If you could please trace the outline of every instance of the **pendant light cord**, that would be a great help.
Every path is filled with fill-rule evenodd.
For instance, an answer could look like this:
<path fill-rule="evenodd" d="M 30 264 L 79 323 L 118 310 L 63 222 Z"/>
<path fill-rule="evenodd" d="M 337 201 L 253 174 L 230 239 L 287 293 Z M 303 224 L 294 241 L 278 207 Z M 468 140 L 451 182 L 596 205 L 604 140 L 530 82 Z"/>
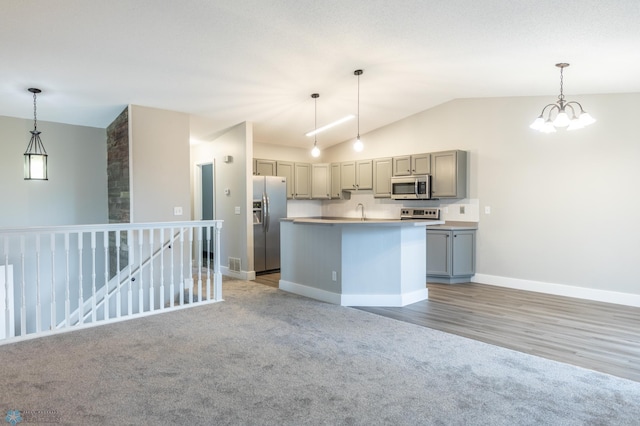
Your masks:
<path fill-rule="evenodd" d="M 36 103 L 36 94 L 34 91 L 33 95 L 34 111 L 34 131 L 37 131 L 37 124 Z"/>
<path fill-rule="evenodd" d="M 359 79 L 360 81 L 360 76 L 361 72 L 357 74 L 358 81 L 357 88 L 358 88 L 357 93 L 357 110 L 358 120 L 357 127 L 358 125 L 357 134 L 357 139 L 360 139 L 359 130 L 359 116 L 360 118 L 359 109 L 359 105 L 360 103 L 359 98 L 360 88 L 360 84 Z"/>

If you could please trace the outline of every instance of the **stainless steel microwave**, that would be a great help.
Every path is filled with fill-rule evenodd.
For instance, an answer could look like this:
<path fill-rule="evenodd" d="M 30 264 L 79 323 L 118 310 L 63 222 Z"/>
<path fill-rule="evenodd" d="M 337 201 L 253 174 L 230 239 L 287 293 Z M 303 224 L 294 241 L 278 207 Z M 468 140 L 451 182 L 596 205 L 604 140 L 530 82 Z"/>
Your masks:
<path fill-rule="evenodd" d="M 431 175 L 418 175 L 414 176 L 391 177 L 391 199 L 418 199 L 422 200 L 431 198 Z"/>

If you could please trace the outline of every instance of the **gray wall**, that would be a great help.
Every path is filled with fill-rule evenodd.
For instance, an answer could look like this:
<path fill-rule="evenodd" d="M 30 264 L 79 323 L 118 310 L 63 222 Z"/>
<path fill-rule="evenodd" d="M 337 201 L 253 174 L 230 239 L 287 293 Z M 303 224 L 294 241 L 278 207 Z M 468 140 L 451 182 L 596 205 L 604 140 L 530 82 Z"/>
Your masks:
<path fill-rule="evenodd" d="M 129 119 L 131 155 L 130 159 L 131 175 L 131 223 L 191 220 L 189 141 L 189 115 L 182 113 L 132 105 L 129 110 Z M 174 207 L 182 207 L 183 215 L 174 215 Z"/>
<path fill-rule="evenodd" d="M 33 121 L 24 119 L 0 116 L 0 227 L 47 226 L 98 223 L 106 223 L 108 219 L 107 210 L 106 134 L 105 129 L 38 121 L 38 130 L 42 131 L 41 138 L 49 156 L 49 181 L 24 181 L 23 176 L 23 155 L 31 135 L 29 131 L 33 129 Z"/>
<path fill-rule="evenodd" d="M 355 154 L 349 141 L 326 150 L 326 158 L 335 161 L 437 151 L 457 148 L 470 151 L 470 198 L 479 200 L 480 208 L 476 280 L 490 284 L 532 289 L 584 297 L 638 303 L 640 298 L 628 298 L 622 293 L 640 295 L 637 274 L 637 264 L 640 257 L 640 223 L 637 219 L 640 206 L 637 186 L 640 181 L 640 131 L 636 117 L 640 94 L 613 94 L 569 97 L 580 102 L 598 121 L 589 127 L 572 132 L 560 131 L 554 134 L 542 134 L 527 128 L 544 105 L 554 101 L 554 97 L 522 97 L 455 100 L 407 118 L 363 136 L 365 151 Z M 491 206 L 491 214 L 484 214 L 484 206 Z"/>

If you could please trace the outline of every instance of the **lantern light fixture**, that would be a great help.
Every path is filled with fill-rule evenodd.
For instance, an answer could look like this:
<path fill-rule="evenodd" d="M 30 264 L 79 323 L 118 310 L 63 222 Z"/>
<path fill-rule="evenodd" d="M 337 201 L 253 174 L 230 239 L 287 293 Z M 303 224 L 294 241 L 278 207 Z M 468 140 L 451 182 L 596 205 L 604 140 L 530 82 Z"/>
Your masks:
<path fill-rule="evenodd" d="M 24 154 L 24 180 L 48 180 L 48 166 L 47 162 L 48 156 L 40 137 L 41 132 L 37 128 L 37 116 L 36 97 L 38 93 L 41 93 L 41 90 L 36 88 L 30 88 L 27 90 L 33 94 L 34 116 L 34 128 L 31 132 L 31 138 Z"/>
<path fill-rule="evenodd" d="M 551 133 L 556 132 L 556 128 L 561 128 L 566 127 L 566 130 L 573 130 L 580 129 L 597 121 L 591 115 L 584 110 L 581 104 L 575 101 L 566 101 L 563 92 L 563 70 L 571 64 L 568 63 L 557 63 L 556 67 L 560 68 L 560 93 L 556 103 L 546 105 L 539 116 L 529 127 L 544 133 Z"/>

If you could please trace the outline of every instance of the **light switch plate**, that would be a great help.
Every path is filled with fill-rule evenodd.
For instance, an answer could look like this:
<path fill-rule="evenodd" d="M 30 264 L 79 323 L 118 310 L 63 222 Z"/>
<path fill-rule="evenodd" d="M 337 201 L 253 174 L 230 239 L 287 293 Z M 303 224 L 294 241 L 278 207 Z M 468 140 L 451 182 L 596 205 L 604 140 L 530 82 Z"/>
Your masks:
<path fill-rule="evenodd" d="M 240 215 L 241 213 L 241 211 L 240 206 L 235 206 L 235 213 L 236 215 Z"/>
<path fill-rule="evenodd" d="M 176 207 L 174 207 L 174 216 L 179 216 L 183 215 L 183 211 L 182 207 L 178 206 Z"/>

